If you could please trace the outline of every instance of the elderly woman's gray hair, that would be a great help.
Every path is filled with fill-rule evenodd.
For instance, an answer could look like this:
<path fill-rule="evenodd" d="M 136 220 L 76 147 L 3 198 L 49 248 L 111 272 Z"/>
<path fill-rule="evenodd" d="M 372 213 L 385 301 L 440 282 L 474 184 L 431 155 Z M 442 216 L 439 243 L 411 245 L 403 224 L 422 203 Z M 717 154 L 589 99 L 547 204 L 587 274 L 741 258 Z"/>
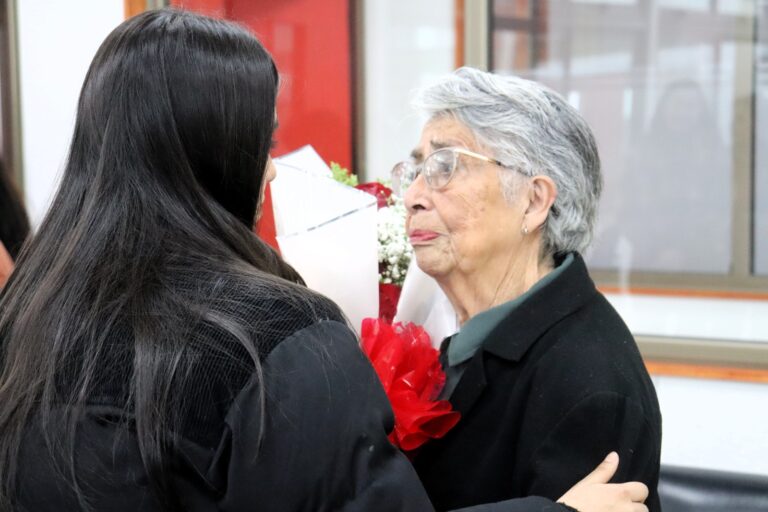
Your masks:
<path fill-rule="evenodd" d="M 597 214 L 598 202 L 602 187 L 599 156 L 595 140 L 590 128 L 580 114 L 557 93 L 535 82 L 513 77 L 496 75 L 467 67 L 459 69 L 437 84 L 420 91 L 414 105 L 431 117 L 451 115 L 473 131 L 478 141 L 492 151 L 495 158 L 509 165 L 516 166 L 527 175 L 547 175 L 556 183 L 558 195 L 543 230 L 543 255 L 567 251 L 584 251 L 591 241 Z M 500 175 L 505 197 L 510 201 L 515 197 L 520 175 L 511 171 L 501 171 Z"/>

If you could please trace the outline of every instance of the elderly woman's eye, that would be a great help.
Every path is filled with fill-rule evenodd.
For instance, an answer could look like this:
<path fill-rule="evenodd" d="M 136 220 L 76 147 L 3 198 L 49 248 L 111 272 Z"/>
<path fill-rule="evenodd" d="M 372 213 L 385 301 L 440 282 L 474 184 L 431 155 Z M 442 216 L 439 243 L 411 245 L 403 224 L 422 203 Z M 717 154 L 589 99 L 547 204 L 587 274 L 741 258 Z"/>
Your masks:
<path fill-rule="evenodd" d="M 454 159 L 452 154 L 448 151 L 436 153 L 431 159 L 432 172 L 436 174 L 449 175 L 453 172 Z"/>
<path fill-rule="evenodd" d="M 452 162 L 444 161 L 439 161 L 437 165 L 437 169 L 436 169 L 438 173 L 443 175 L 446 176 L 450 175 L 453 167 Z"/>

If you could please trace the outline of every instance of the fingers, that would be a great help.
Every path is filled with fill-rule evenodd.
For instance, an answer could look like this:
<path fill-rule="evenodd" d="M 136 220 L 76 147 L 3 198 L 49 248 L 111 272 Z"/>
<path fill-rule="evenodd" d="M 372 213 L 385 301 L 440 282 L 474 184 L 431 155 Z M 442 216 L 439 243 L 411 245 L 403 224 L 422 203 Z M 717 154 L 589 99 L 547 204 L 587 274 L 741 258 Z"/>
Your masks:
<path fill-rule="evenodd" d="M 637 503 L 643 503 L 647 499 L 649 492 L 648 487 L 644 484 L 640 482 L 628 482 L 623 484 L 619 484 L 622 489 L 631 501 Z"/>
<path fill-rule="evenodd" d="M 601 464 L 597 466 L 598 467 L 578 483 L 581 484 L 600 484 L 609 482 L 617 470 L 619 462 L 619 455 L 615 452 L 611 452 Z"/>
<path fill-rule="evenodd" d="M 647 499 L 649 492 L 648 487 L 640 482 L 630 482 L 619 484 L 612 484 L 608 483 L 617 471 L 619 460 L 617 452 L 612 452 L 606 458 L 595 470 L 566 492 L 558 501 L 578 510 L 636 512 L 648 512 L 648 508 L 642 503 Z"/>

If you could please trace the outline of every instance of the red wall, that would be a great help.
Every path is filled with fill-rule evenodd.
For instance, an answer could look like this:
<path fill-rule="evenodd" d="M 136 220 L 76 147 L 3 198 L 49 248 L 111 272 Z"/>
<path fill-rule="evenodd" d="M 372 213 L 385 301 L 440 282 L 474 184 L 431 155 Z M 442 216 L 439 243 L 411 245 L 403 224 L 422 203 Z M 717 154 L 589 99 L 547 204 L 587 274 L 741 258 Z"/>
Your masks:
<path fill-rule="evenodd" d="M 278 145 L 275 154 L 286 152 L 311 143 L 324 159 L 337 161 L 347 168 L 352 165 L 352 108 L 350 22 L 349 0 L 174 0 L 172 4 L 243 23 L 253 31 L 275 58 L 282 81 L 278 102 L 278 113 L 280 128 L 277 134 Z"/>
<path fill-rule="evenodd" d="M 326 161 L 335 161 L 348 168 L 352 166 L 352 103 L 351 72 L 350 0 L 172 0 L 172 5 L 243 23 L 254 32 L 273 56 L 282 77 L 277 109 L 280 126 L 276 135 L 278 144 L 272 154 L 280 155 L 310 143 Z M 271 198 L 267 187 L 262 219 L 257 227 L 258 235 L 277 249 Z"/>
<path fill-rule="evenodd" d="M 231 3 L 226 0 L 171 0 L 171 5 L 175 7 L 181 7 L 199 12 L 206 15 L 224 18 L 226 14 L 227 4 Z"/>

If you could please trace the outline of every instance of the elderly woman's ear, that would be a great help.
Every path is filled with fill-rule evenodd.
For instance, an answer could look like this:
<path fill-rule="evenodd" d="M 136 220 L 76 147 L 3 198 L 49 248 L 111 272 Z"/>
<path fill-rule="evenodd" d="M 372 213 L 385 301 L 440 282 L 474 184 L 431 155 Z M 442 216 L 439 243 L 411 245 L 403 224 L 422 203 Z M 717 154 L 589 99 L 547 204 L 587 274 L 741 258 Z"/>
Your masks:
<path fill-rule="evenodd" d="M 557 188 L 555 183 L 550 177 L 542 175 L 537 175 L 529 179 L 527 195 L 527 205 L 523 219 L 523 224 L 520 230 L 525 234 L 542 228 L 544 225 L 557 196 Z"/>

